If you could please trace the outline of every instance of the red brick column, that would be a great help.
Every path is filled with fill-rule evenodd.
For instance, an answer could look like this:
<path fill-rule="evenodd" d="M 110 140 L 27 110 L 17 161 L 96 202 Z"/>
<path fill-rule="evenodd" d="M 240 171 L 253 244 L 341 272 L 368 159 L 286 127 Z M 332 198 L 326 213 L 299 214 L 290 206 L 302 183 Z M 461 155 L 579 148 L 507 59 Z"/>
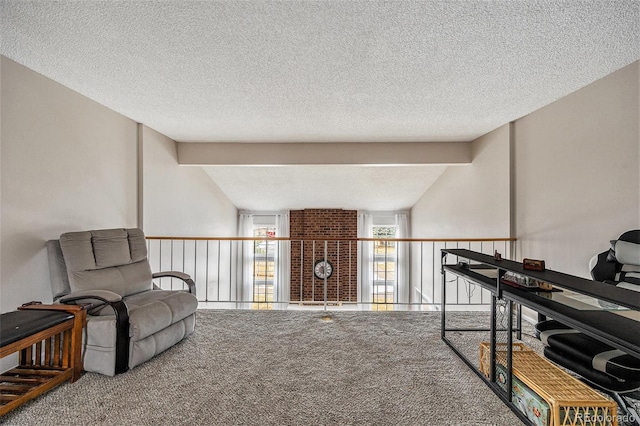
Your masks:
<path fill-rule="evenodd" d="M 290 211 L 291 265 L 291 302 L 301 301 L 324 301 L 324 281 L 314 277 L 313 270 L 316 261 L 324 258 L 324 241 L 334 239 L 352 240 L 350 241 L 327 241 L 327 259 L 332 263 L 334 270 L 333 275 L 327 280 L 327 301 L 357 301 L 357 244 L 355 240 L 357 236 L 357 211 L 353 210 L 331 209 L 307 209 Z M 301 240 L 304 240 L 304 250 L 301 250 Z M 301 281 L 302 283 L 302 298 L 300 293 Z M 315 256 L 313 241 L 315 239 Z"/>

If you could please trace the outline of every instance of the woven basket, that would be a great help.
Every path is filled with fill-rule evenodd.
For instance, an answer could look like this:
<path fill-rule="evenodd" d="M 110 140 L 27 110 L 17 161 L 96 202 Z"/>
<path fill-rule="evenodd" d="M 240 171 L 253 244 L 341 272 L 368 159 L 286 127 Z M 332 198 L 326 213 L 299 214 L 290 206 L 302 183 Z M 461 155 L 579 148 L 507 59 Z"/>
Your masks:
<path fill-rule="evenodd" d="M 480 342 L 480 371 L 488 378 L 490 375 L 490 342 Z M 496 363 L 503 359 L 506 366 L 507 343 L 497 343 L 496 344 Z M 533 350 L 522 343 L 518 342 L 512 344 L 512 352 L 531 351 Z"/>
<path fill-rule="evenodd" d="M 512 366 L 513 374 L 528 387 L 548 403 L 552 411 L 550 426 L 617 426 L 617 404 L 539 355 L 521 343 L 515 343 L 512 355 Z M 481 359 L 480 370 L 488 377 L 490 352 L 488 342 L 483 342 L 480 346 Z M 497 352 L 506 352 L 506 345 L 497 346 Z"/>

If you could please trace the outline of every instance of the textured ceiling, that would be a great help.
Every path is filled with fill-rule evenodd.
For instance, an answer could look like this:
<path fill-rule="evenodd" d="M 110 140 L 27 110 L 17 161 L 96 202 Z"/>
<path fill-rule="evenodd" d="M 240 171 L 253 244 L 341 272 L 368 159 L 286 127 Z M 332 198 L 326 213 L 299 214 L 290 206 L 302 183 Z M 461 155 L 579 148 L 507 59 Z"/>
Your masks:
<path fill-rule="evenodd" d="M 324 208 L 363 209 L 377 211 L 405 210 L 411 208 L 425 191 L 445 170 L 447 166 L 355 166 L 289 166 L 267 167 L 205 167 L 206 172 L 230 198 L 239 209 L 254 210 L 278 210 L 285 209 Z M 282 194 L 296 194 L 288 200 L 286 207 L 282 203 Z M 259 188 L 248 197 L 246 188 L 253 186 Z"/>
<path fill-rule="evenodd" d="M 602 1 L 278 1 L 82 1 L 0 1 L 2 54 L 178 141 L 261 142 L 463 141 L 472 139 L 535 110 L 640 58 L 640 2 L 636 0 Z M 250 199 L 252 194 L 234 184 L 237 198 Z M 279 204 L 283 208 L 299 199 L 295 195 Z M 403 178 L 400 170 L 388 179 Z M 225 170 L 211 173 L 222 179 Z M 363 192 L 363 200 L 376 194 Z M 351 179 L 368 179 L 365 174 Z"/>

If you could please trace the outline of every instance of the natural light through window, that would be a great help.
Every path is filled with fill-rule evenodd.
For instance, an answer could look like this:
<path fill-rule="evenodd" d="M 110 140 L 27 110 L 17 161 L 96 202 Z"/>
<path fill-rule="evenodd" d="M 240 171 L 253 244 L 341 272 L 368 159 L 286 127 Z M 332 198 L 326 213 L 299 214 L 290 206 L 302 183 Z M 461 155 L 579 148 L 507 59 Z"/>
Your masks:
<path fill-rule="evenodd" d="M 386 239 L 391 239 L 396 238 L 397 226 L 373 226 L 373 238 L 375 238 L 373 254 L 373 308 L 377 310 L 392 310 L 395 298 L 396 280 L 396 263 L 397 253 L 395 241 L 383 241 Z"/>
<path fill-rule="evenodd" d="M 268 240 L 276 236 L 276 226 L 254 225 L 253 230 L 253 236 L 258 239 L 254 241 L 253 260 L 253 309 L 272 309 L 273 305 L 275 268 L 276 268 L 277 245 L 278 241 Z"/>

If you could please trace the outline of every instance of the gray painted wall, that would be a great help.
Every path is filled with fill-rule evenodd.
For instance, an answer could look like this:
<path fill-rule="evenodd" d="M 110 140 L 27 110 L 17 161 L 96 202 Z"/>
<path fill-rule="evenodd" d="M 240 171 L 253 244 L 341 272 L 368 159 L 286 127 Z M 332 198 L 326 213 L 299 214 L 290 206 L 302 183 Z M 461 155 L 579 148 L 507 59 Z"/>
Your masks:
<path fill-rule="evenodd" d="M 640 228 L 640 155 L 639 102 L 640 60 L 516 121 L 514 129 L 515 165 L 515 220 L 518 256 L 545 259 L 548 267 L 572 274 L 589 277 L 588 262 L 591 256 L 608 248 L 610 241 L 626 230 Z"/>
<path fill-rule="evenodd" d="M 3 312 L 14 309 L 21 304 L 31 300 L 51 301 L 48 265 L 45 243 L 47 239 L 56 238 L 63 232 L 86 229 L 125 226 L 136 226 L 136 123 L 61 85 L 1 56 L 2 180 L 1 204 L 2 218 L 1 226 L 2 266 L 0 280 L 1 299 L 0 306 Z"/>

